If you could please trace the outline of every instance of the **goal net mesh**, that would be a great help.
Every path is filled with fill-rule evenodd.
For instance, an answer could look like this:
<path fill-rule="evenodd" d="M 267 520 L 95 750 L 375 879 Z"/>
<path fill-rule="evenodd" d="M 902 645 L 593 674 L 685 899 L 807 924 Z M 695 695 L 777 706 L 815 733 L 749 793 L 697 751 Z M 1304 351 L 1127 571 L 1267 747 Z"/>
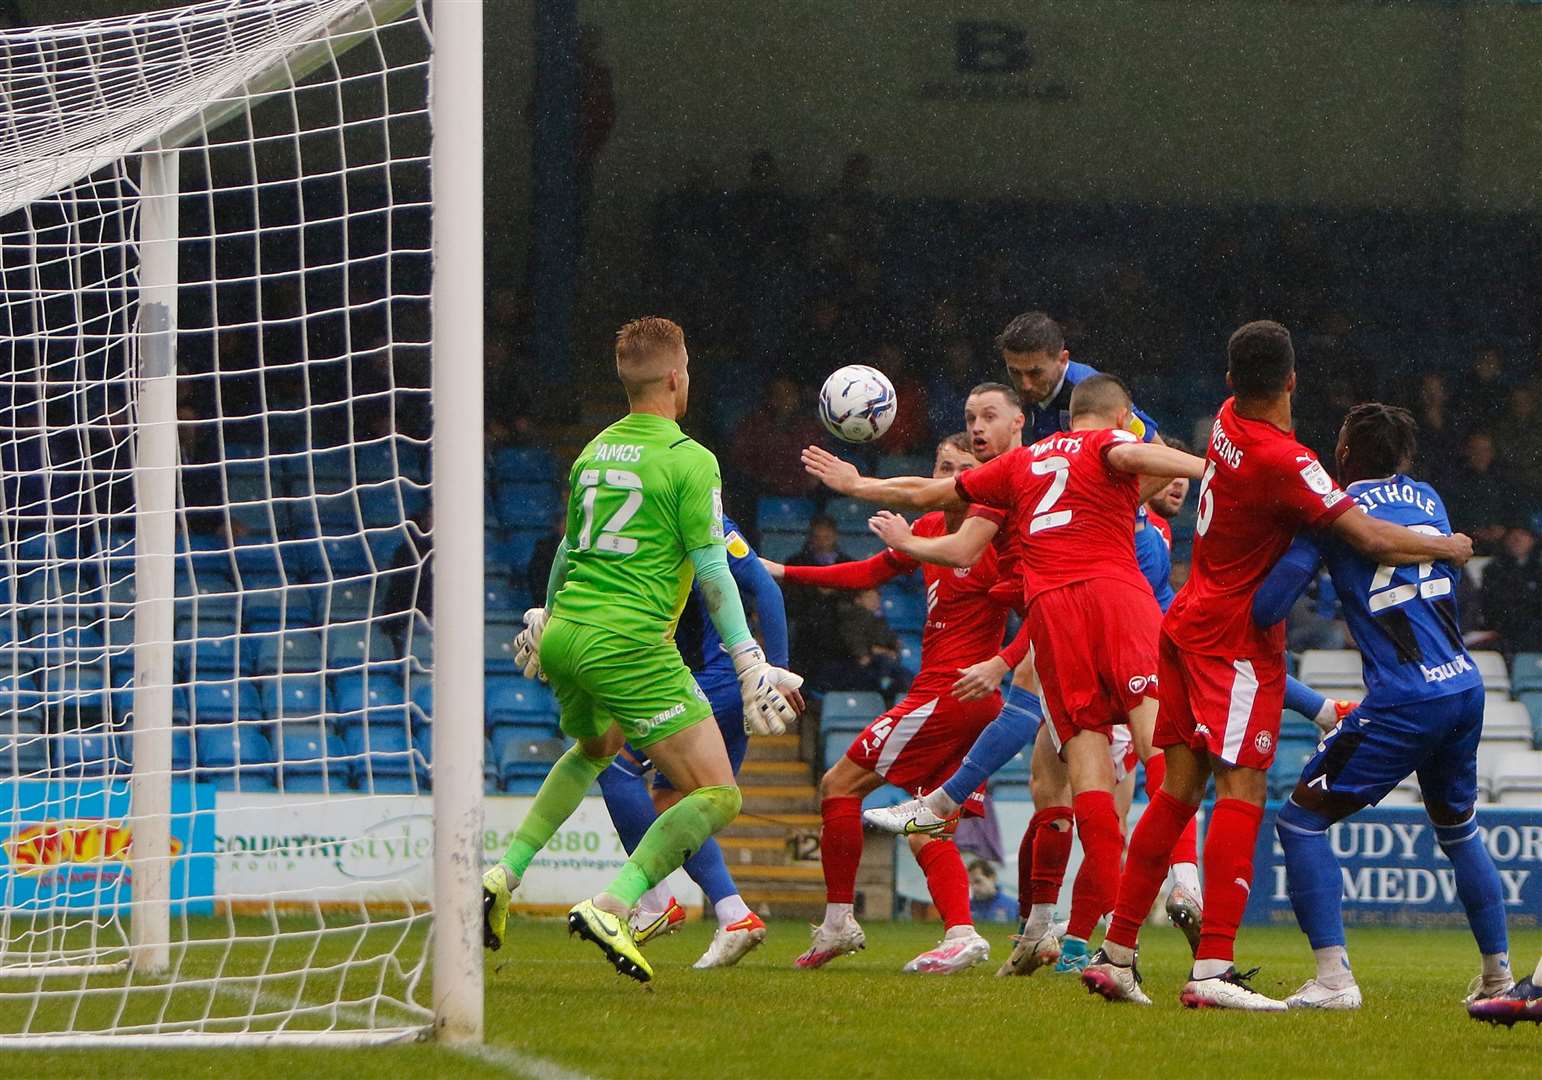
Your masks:
<path fill-rule="evenodd" d="M 431 522 L 429 497 L 431 228 L 428 13 L 410 0 L 221 0 L 145 16 L 0 32 L 0 695 L 0 1039 L 213 1034 L 305 1039 L 339 1033 L 403 1037 L 427 1024 L 426 972 L 431 888 Z M 170 638 L 147 640 L 144 547 L 146 401 L 149 312 L 141 297 L 145 218 L 155 198 L 176 200 L 176 473 Z M 171 823 L 169 963 L 155 971 L 134 962 L 134 729 L 170 731 L 170 768 L 139 777 L 163 785 Z M 151 159 L 174 175 L 179 195 L 146 190 Z M 136 717 L 136 703 L 167 700 L 170 706 Z"/>

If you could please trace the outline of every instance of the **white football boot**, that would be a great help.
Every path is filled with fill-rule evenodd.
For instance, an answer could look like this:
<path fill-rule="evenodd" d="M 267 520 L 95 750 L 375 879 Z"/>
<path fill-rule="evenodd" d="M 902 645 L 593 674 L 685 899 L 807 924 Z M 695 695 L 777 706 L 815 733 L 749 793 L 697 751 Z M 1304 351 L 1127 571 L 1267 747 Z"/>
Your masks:
<path fill-rule="evenodd" d="M 1039 968 L 1055 964 L 1060 956 L 1062 945 L 1059 927 L 1053 925 L 1040 934 L 1024 932 L 1012 936 L 1014 946 L 1008 958 L 996 973 L 997 977 L 1024 976 L 1032 975 Z"/>
<path fill-rule="evenodd" d="M 865 825 L 881 831 L 898 835 L 941 835 L 957 817 L 940 818 L 918 797 L 891 806 L 866 810 L 862 815 Z"/>
<path fill-rule="evenodd" d="M 1344 988 L 1330 988 L 1315 978 L 1310 980 L 1294 993 L 1285 999 L 1285 1005 L 1289 1009 L 1352 1010 L 1361 1008 L 1363 1001 L 1360 989 L 1355 982 Z"/>
<path fill-rule="evenodd" d="M 1096 993 L 1111 1002 L 1149 1006 L 1153 1003 L 1140 986 L 1141 980 L 1135 960 L 1128 965 L 1115 964 L 1103 950 L 1099 949 L 1091 958 L 1087 966 L 1081 973 L 1081 981 L 1090 993 Z"/>
<path fill-rule="evenodd" d="M 1285 1012 L 1287 1007 L 1286 1003 L 1269 997 L 1252 989 L 1246 982 L 1256 973 L 1256 968 L 1249 972 L 1239 974 L 1233 965 L 1220 975 L 1203 979 L 1191 979 L 1180 993 L 1180 1002 L 1187 1008 L 1218 1008 L 1262 1012 Z"/>
<path fill-rule="evenodd" d="M 766 928 L 762 920 L 752 912 L 744 918 L 728 926 L 719 926 L 708 949 L 693 965 L 693 969 L 702 970 L 733 966 L 765 940 Z"/>
<path fill-rule="evenodd" d="M 795 960 L 795 967 L 802 969 L 820 968 L 835 958 L 865 949 L 865 934 L 853 915 L 848 913 L 840 924 L 832 930 L 822 924 L 812 927 L 812 939 L 810 948 Z"/>
<path fill-rule="evenodd" d="M 903 971 L 907 973 L 940 974 L 954 974 L 967 970 L 989 958 L 990 947 L 988 941 L 970 927 L 968 933 L 952 937 L 945 937 L 936 947 L 915 957 L 904 966 Z"/>

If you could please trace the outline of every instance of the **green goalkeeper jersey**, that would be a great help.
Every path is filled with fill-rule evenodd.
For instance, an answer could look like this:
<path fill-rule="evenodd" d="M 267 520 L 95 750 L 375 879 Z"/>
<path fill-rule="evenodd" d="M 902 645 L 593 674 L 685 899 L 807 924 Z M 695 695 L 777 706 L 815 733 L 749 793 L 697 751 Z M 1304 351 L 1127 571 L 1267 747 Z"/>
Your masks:
<path fill-rule="evenodd" d="M 710 545 L 723 545 L 720 469 L 714 454 L 681 432 L 678 423 L 653 414 L 630 414 L 605 429 L 586 446 L 572 466 L 566 533 L 569 569 L 552 607 L 552 615 L 646 643 L 671 640 L 695 573 L 688 552 Z"/>

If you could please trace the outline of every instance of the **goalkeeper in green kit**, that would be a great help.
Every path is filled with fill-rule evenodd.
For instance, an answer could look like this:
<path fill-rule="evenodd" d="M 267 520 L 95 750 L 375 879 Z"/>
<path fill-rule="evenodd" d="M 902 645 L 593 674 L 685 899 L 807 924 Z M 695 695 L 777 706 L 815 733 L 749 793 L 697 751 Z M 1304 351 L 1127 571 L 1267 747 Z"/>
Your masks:
<path fill-rule="evenodd" d="M 503 858 L 484 875 L 484 941 L 493 950 L 503 945 L 511 895 L 534 857 L 574 811 L 625 742 L 646 754 L 684 797 L 657 818 L 608 889 L 570 909 L 568 928 L 598 946 L 619 972 L 647 982 L 653 971 L 633 939 L 627 917 L 640 898 L 738 815 L 741 799 L 724 744 L 710 709 L 673 641 L 677 621 L 695 579 L 740 680 L 746 727 L 754 734 L 781 734 L 802 709 L 801 677 L 770 665 L 751 636 L 723 542 L 720 469 L 712 453 L 682 433 L 677 421 L 686 412 L 689 378 L 683 331 L 667 318 L 643 318 L 620 328 L 615 362 L 630 403 L 630 413 L 590 441 L 571 468 L 567 528 L 549 579 L 546 606 L 528 611 L 515 653 L 526 674 L 549 680 L 560 706 L 562 730 L 577 741 L 553 766 Z"/>

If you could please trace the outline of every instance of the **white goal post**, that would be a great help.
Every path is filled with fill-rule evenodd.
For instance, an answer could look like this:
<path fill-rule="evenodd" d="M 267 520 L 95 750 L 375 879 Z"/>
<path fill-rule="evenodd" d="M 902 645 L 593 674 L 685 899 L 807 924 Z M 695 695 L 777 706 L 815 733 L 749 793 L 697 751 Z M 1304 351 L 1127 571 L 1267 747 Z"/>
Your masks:
<path fill-rule="evenodd" d="M 0 33 L 0 1048 L 365 1043 L 424 1038 L 480 1042 L 483 1032 L 481 913 L 483 750 L 483 0 L 211 0 L 150 14 Z"/>

